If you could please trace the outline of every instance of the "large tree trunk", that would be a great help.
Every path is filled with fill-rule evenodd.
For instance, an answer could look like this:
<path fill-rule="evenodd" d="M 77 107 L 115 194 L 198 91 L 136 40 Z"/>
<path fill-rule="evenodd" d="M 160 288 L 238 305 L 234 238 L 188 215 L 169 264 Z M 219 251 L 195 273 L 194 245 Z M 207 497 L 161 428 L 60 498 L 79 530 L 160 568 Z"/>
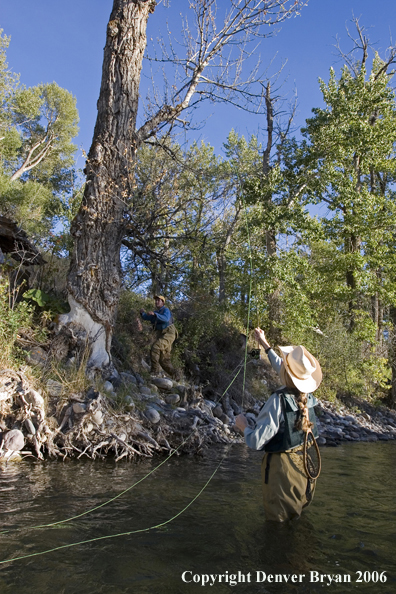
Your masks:
<path fill-rule="evenodd" d="M 72 310 L 61 318 L 61 324 L 76 322 L 83 325 L 90 339 L 91 347 L 89 366 L 100 368 L 105 367 L 110 361 L 111 336 L 115 318 L 121 281 L 120 248 L 123 235 L 123 215 L 126 201 L 133 191 L 133 167 L 136 150 L 135 134 L 142 60 L 146 44 L 146 29 L 149 13 L 154 10 L 155 2 L 151 0 L 114 0 L 112 12 L 108 23 L 97 118 L 92 145 L 88 155 L 86 170 L 87 179 L 82 205 L 71 227 L 71 233 L 74 239 L 74 248 L 68 279 L 69 302 Z"/>

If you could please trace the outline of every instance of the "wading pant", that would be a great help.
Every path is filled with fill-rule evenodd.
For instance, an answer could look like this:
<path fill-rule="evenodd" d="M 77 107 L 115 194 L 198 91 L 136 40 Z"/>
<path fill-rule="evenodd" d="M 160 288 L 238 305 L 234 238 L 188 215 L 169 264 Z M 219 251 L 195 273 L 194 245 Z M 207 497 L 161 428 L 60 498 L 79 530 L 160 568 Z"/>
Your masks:
<path fill-rule="evenodd" d="M 300 516 L 304 507 L 308 506 L 312 501 L 316 484 L 316 481 L 308 479 L 304 469 L 302 452 L 302 448 L 297 451 L 277 453 L 266 453 L 262 461 L 261 470 L 265 515 L 267 520 L 272 520 L 280 522 L 296 518 Z"/>
<path fill-rule="evenodd" d="M 177 334 L 176 327 L 172 324 L 165 329 L 156 331 L 156 339 L 151 348 L 150 354 L 151 362 L 151 373 L 156 374 L 160 373 L 160 365 L 171 377 L 175 377 L 177 373 L 171 362 L 171 358 L 170 357 L 172 345 L 176 338 Z"/>

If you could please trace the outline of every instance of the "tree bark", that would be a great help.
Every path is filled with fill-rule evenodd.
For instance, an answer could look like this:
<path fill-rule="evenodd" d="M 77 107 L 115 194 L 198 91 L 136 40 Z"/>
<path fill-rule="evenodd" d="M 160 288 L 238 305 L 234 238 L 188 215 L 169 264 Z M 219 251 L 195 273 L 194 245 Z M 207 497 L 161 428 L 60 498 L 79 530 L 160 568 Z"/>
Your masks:
<path fill-rule="evenodd" d="M 244 90 L 261 83 L 261 79 L 249 75 L 244 83 L 240 78 L 241 57 L 245 57 L 246 44 L 257 37 L 266 37 L 268 28 L 289 18 L 305 3 L 301 0 L 271 1 L 253 0 L 233 3 L 219 31 L 214 25 L 216 18 L 216 2 L 209 0 L 189 3 L 195 19 L 198 36 L 195 40 L 187 24 L 183 31 L 186 47 L 186 59 L 172 58 L 181 67 L 186 78 L 179 89 L 175 89 L 168 105 L 164 105 L 136 131 L 136 122 L 141 68 L 146 42 L 146 28 L 149 15 L 155 8 L 156 0 L 113 0 L 113 8 L 108 26 L 97 118 L 93 140 L 86 165 L 87 183 L 81 207 L 72 225 L 71 232 L 74 239 L 74 249 L 68 280 L 69 300 L 72 312 L 61 317 L 61 324 L 79 322 L 87 331 L 93 347 L 88 366 L 102 368 L 110 362 L 111 339 L 121 282 L 120 250 L 124 229 L 123 217 L 125 205 L 133 190 L 132 176 L 137 146 L 156 133 L 163 124 L 171 124 L 189 106 L 199 84 L 203 84 L 202 99 L 211 98 L 233 101 L 234 93 L 250 105 L 255 94 Z M 242 40 L 240 56 L 230 58 L 229 49 Z M 211 63 L 214 68 L 207 78 L 202 73 Z M 261 101 L 261 91 L 256 100 Z M 173 57 L 173 46 L 169 50 Z"/>
<path fill-rule="evenodd" d="M 71 226 L 71 233 L 74 239 L 74 247 L 68 279 L 68 289 L 71 312 L 61 317 L 61 324 L 76 322 L 82 324 L 88 332 L 92 348 L 88 365 L 99 368 L 104 367 L 110 362 L 110 346 L 121 282 L 120 248 L 124 231 L 123 216 L 126 202 L 133 192 L 133 167 L 137 147 L 135 138 L 141 68 L 146 42 L 146 30 L 149 14 L 154 10 L 155 2 L 143 0 L 114 0 L 112 12 L 108 23 L 97 118 L 93 139 L 86 165 L 86 185 L 81 207 Z"/>

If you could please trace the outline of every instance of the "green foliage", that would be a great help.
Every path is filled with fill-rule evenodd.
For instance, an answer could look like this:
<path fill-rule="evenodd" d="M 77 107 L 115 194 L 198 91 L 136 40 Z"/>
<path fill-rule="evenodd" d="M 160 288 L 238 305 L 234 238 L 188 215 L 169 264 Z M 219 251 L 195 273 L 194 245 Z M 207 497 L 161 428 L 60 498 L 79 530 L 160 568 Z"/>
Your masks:
<path fill-rule="evenodd" d="M 63 171 L 73 166 L 76 147 L 71 142 L 78 132 L 78 114 L 76 106 L 76 99 L 67 91 L 61 88 L 55 83 L 37 85 L 36 87 L 17 89 L 12 97 L 11 108 L 15 129 L 19 132 L 21 142 L 19 151 L 15 154 L 14 159 L 9 159 L 7 165 L 22 168 L 21 175 L 25 174 L 28 168 L 34 169 L 34 179 L 51 184 L 53 188 L 58 190 L 62 188 Z"/>
<path fill-rule="evenodd" d="M 39 289 L 30 289 L 25 291 L 23 295 L 24 299 L 29 301 L 33 301 L 40 309 L 44 310 L 54 316 L 61 313 L 65 313 L 69 308 L 67 304 L 58 298 L 43 291 Z"/>
<path fill-rule="evenodd" d="M 10 294 L 10 288 L 8 280 L 0 276 L 0 341 L 1 345 L 0 364 L 4 366 L 12 365 L 16 357 L 18 357 L 18 348 L 16 344 L 18 332 L 21 328 L 31 328 L 33 321 L 33 311 L 30 305 L 25 302 L 16 303 L 12 308 L 10 304 L 13 300 Z"/>
<path fill-rule="evenodd" d="M 0 135 L 3 139 L 1 151 L 5 145 L 6 146 L 8 142 L 8 138 L 6 138 L 10 116 L 7 107 L 7 101 L 12 94 L 18 82 L 18 76 L 10 71 L 6 59 L 6 51 L 9 45 L 10 38 L 3 34 L 3 30 L 0 28 Z M 15 137 L 14 141 L 10 140 L 11 144 L 15 143 Z"/>
<path fill-rule="evenodd" d="M 140 310 L 144 309 L 148 311 L 152 310 L 154 306 L 153 301 L 145 298 L 131 291 L 125 289 L 121 292 L 120 297 L 115 330 L 115 339 L 112 346 L 113 354 L 123 369 L 140 368 L 141 358 L 147 356 L 152 337 L 151 325 L 147 324 L 143 324 L 140 315 Z"/>
<path fill-rule="evenodd" d="M 30 233 L 39 236 L 45 235 L 54 223 L 54 217 L 64 216 L 64 206 L 75 185 L 76 174 L 73 168 L 76 148 L 71 139 L 78 134 L 78 115 L 75 98 L 67 91 L 59 87 L 56 83 L 42 84 L 29 88 L 18 86 L 18 77 L 9 70 L 6 61 L 6 50 L 10 40 L 0 32 L 0 212 L 14 219 Z"/>
<path fill-rule="evenodd" d="M 260 140 L 254 136 L 247 139 L 231 130 L 224 144 L 224 156 L 220 158 L 209 144 L 196 143 L 186 149 L 169 139 L 161 139 L 162 145 L 143 145 L 138 151 L 133 195 L 129 197 L 125 217 L 125 238 L 122 259 L 126 289 L 121 294 L 113 350 L 116 363 L 125 368 L 140 367 L 141 358 L 148 354 L 151 337 L 150 324 L 139 325 L 139 309 L 152 310 L 153 302 L 131 291 L 165 292 L 175 316 L 180 336 L 174 348 L 174 358 L 181 367 L 188 361 L 201 367 L 201 378 L 222 386 L 231 369 L 239 363 L 238 338 L 248 323 L 272 329 L 279 342 L 306 345 L 319 359 L 326 375 L 319 394 L 331 400 L 344 393 L 375 399 L 386 393 L 390 375 L 387 345 L 389 306 L 396 306 L 395 253 L 396 215 L 395 184 L 396 176 L 396 118 L 395 95 L 384 62 L 375 54 L 371 69 L 362 63 L 353 70 L 345 66 L 338 75 L 331 69 L 328 82 L 320 81 L 324 103 L 306 123 L 301 142 L 281 134 L 264 169 Z M 68 227 L 80 204 L 83 188 L 77 186 L 73 160 L 78 119 L 74 97 L 54 83 L 27 88 L 17 86 L 17 77 L 9 71 L 5 58 L 9 39 L 0 34 L 0 209 L 40 237 L 51 259 L 36 288 L 25 293 L 25 298 L 51 315 L 63 309 L 51 296 L 57 270 L 65 269 L 71 244 Z M 33 308 L 23 303 L 2 312 L 2 339 L 14 344 L 18 324 L 28 320 Z M 65 229 L 56 235 L 47 233 L 56 218 L 65 221 Z M 321 206 L 321 216 L 310 216 L 312 204 Z M 375 299 L 381 312 L 372 312 Z"/>
<path fill-rule="evenodd" d="M 304 344 L 314 352 L 321 364 L 324 374 L 324 380 L 318 392 L 319 396 L 327 398 L 328 392 L 339 395 L 356 395 L 364 399 L 372 399 L 381 394 L 385 395 L 390 376 L 390 372 L 387 360 L 382 357 L 378 357 L 369 343 L 362 341 L 360 337 L 349 333 L 340 319 L 335 317 L 327 326 L 323 328 L 324 336 L 312 334 L 311 339 L 307 336 Z"/>
<path fill-rule="evenodd" d="M 384 63 L 376 54 L 371 71 L 368 75 L 363 64 L 356 74 L 344 67 L 338 80 L 332 68 L 328 84 L 321 81 L 321 88 L 326 107 L 322 109 L 313 109 L 314 117 L 308 120 L 304 132 L 307 141 L 303 146 L 303 158 L 312 175 L 306 191 L 306 199 L 315 203 L 324 203 L 331 212 L 321 220 L 324 239 L 332 244 L 332 261 L 328 261 L 328 272 L 326 276 L 334 292 L 339 294 L 343 291 L 353 319 L 362 297 L 377 293 L 389 303 L 393 302 L 395 291 L 393 287 L 394 277 L 386 274 L 394 265 L 393 233 L 396 226 L 396 215 L 393 185 L 396 169 L 396 115 L 395 94 L 391 86 L 391 76 L 384 68 Z M 344 276 L 337 276 L 341 285 L 336 289 L 332 274 L 335 269 Z"/>
<path fill-rule="evenodd" d="M 54 197 L 51 189 L 40 183 L 28 180 L 29 181 L 18 180 L 11 182 L 9 176 L 0 172 L 0 212 L 12 220 L 18 221 L 29 234 L 36 237 L 45 235 L 52 223 L 52 218 L 49 213 L 50 206 L 54 201 Z"/>

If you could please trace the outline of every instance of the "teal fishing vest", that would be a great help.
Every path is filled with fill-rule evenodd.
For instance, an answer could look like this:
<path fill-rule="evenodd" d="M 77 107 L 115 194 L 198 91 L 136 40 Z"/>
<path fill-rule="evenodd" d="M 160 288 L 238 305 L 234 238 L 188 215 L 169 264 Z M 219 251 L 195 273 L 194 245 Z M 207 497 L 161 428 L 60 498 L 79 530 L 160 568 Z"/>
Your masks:
<path fill-rule="evenodd" d="M 295 398 L 295 394 L 290 390 L 286 388 L 282 388 L 274 392 L 279 395 L 284 419 L 284 422 L 278 432 L 265 446 L 265 452 L 282 452 L 296 447 L 304 443 L 305 434 L 303 430 L 296 429 L 296 422 L 299 418 L 301 413 Z M 318 434 L 315 415 L 313 405 L 313 398 L 312 394 L 307 394 L 307 403 L 309 415 L 309 420 L 314 424 L 311 428 L 314 437 L 317 438 Z"/>

